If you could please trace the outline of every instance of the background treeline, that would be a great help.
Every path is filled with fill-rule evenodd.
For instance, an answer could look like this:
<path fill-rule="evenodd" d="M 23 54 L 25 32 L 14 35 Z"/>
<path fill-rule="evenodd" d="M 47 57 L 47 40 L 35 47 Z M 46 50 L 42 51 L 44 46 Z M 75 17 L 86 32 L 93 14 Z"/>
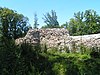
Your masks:
<path fill-rule="evenodd" d="M 97 13 L 96 11 L 92 10 L 87 10 L 84 12 L 80 12 L 80 11 L 76 13 L 74 13 L 74 18 L 71 18 L 69 21 L 62 25 L 59 25 L 59 23 L 57 19 L 57 15 L 55 11 L 53 10 L 51 10 L 50 14 L 49 12 L 45 14 L 44 15 L 43 19 L 45 24 L 47 24 L 41 27 L 42 28 L 65 28 L 69 30 L 69 34 L 72 35 L 80 35 L 95 34 L 100 33 L 100 17 Z M 13 37 L 14 37 L 14 39 L 21 37 L 22 37 L 27 33 L 28 29 L 33 27 L 34 28 L 38 28 L 39 24 L 38 23 L 38 18 L 36 12 L 34 15 L 34 24 L 33 26 L 29 24 L 29 19 L 23 15 L 22 14 L 18 14 L 16 11 L 6 8 L 0 8 L 0 29 L 4 32 L 5 36 L 10 37 L 8 36 Z"/>
<path fill-rule="evenodd" d="M 87 10 L 84 12 L 80 12 L 80 11 L 76 13 L 74 13 L 74 18 L 71 18 L 70 21 L 65 23 L 66 24 L 60 25 L 59 24 L 58 20 L 57 22 L 57 17 L 56 12 L 52 10 L 50 15 L 50 13 L 48 13 L 45 15 L 44 16 L 45 20 L 44 18 L 44 22 L 47 24 L 41 28 L 67 28 L 69 31 L 70 35 L 82 35 L 93 34 L 100 33 L 100 17 L 97 13 L 96 11 L 92 10 Z"/>
<path fill-rule="evenodd" d="M 18 45 L 15 44 L 15 39 L 25 36 L 30 27 L 29 23 L 28 22 L 28 18 L 21 14 L 20 14 L 13 10 L 6 8 L 2 8 L 1 6 L 0 11 L 0 75 L 100 75 L 100 53 L 95 50 L 96 49 L 100 49 L 100 48 L 91 48 L 89 49 L 82 46 L 82 50 L 78 53 L 74 52 L 69 53 L 69 51 L 67 47 L 64 48 L 65 52 L 63 53 L 56 48 L 51 48 L 48 52 L 48 50 L 45 44 L 45 46 L 38 45 L 32 46 L 31 44 L 25 43 Z M 46 27 L 50 27 L 51 28 L 56 27 L 60 27 L 67 26 L 70 30 L 71 32 L 71 27 L 72 29 L 74 25 L 75 26 L 77 30 L 78 25 L 77 25 L 79 22 L 75 19 L 73 18 L 77 24 L 72 24 L 70 25 L 70 22 L 60 26 L 57 20 L 57 17 L 55 11 L 52 11 L 52 16 L 49 15 L 50 20 L 48 19 L 47 21 L 47 14 L 45 17 Z M 36 14 L 35 16 L 35 20 L 33 21 L 36 21 L 34 25 L 36 29 L 38 25 L 39 25 L 37 21 L 38 20 Z M 95 25 L 95 22 L 90 20 L 86 22 L 89 25 Z M 99 15 L 96 22 L 96 25 L 100 26 L 99 25 Z M 76 32 L 72 31 L 73 32 L 72 35 L 76 35 Z M 82 22 L 84 23 L 86 21 L 85 18 Z M 77 34 L 78 35 L 79 35 L 78 31 Z M 82 25 L 81 23 L 79 26 Z M 96 32 L 99 33 L 99 32 L 100 31 Z M 83 28 L 82 26 L 81 28 Z M 93 28 L 95 28 L 94 26 Z M 84 49 L 84 53 L 83 51 Z M 88 18 L 88 15 L 87 16 Z M 53 18 L 54 17 L 56 18 Z M 71 26 L 72 25 L 72 27 Z"/>

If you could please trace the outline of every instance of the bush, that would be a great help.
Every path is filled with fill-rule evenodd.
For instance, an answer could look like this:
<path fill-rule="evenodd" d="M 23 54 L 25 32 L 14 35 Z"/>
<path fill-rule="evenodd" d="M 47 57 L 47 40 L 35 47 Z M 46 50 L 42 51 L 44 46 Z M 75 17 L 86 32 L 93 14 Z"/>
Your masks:
<path fill-rule="evenodd" d="M 7 43 L 3 43 L 5 44 L 1 46 L 3 47 L 0 47 L 0 75 L 85 75 L 83 74 L 88 75 L 100 75 L 100 56 L 99 52 L 91 52 L 90 55 L 86 53 L 80 54 L 82 53 L 74 53 L 60 52 L 56 49 L 58 48 L 52 48 L 50 51 L 49 49 L 46 53 L 45 51 L 41 52 L 41 47 L 40 45 L 34 46 L 30 45 L 32 44 L 24 43 L 18 46 L 15 45 L 13 41 L 9 40 L 8 42 L 6 39 Z M 43 48 L 46 49 L 46 47 Z"/>

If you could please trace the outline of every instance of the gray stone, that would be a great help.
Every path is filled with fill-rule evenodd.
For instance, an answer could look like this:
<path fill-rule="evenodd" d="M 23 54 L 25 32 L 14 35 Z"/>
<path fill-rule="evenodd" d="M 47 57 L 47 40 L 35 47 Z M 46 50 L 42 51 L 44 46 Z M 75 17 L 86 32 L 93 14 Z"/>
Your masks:
<path fill-rule="evenodd" d="M 32 43 L 33 45 L 41 43 L 39 44 L 46 44 L 48 48 L 55 47 L 60 48 L 64 48 L 64 46 L 67 46 L 71 51 L 73 43 L 75 43 L 76 47 L 77 46 L 81 44 L 85 45 L 83 46 L 91 47 L 95 46 L 100 47 L 100 34 L 85 35 L 81 36 L 70 36 L 68 30 L 63 28 L 54 28 L 50 29 L 52 28 L 49 28 L 45 29 L 30 29 L 24 38 L 22 38 L 16 39 L 16 44 L 20 44 L 25 41 L 29 43 Z"/>

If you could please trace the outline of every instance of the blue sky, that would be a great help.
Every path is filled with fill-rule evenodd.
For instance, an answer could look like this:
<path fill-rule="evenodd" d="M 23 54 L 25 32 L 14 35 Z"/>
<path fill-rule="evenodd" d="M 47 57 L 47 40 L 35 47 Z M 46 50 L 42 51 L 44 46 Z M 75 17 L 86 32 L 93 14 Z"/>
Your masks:
<path fill-rule="evenodd" d="M 70 18 L 72 18 L 74 13 L 80 11 L 84 11 L 88 9 L 92 9 L 98 12 L 96 13 L 99 14 L 100 14 L 100 6 L 99 8 L 100 4 L 100 0 L 0 0 L 0 5 L 1 7 L 5 7 L 15 10 L 19 13 L 23 14 L 23 15 L 28 17 L 29 19 L 30 24 L 33 25 L 34 21 L 34 14 L 36 11 L 38 18 L 38 22 L 40 25 L 40 27 L 44 25 L 45 25 L 43 19 L 42 20 L 43 14 L 45 14 L 46 12 L 50 12 L 50 10 L 55 10 L 57 14 L 59 23 L 61 24 L 59 25 L 66 23 L 64 22 L 69 21 Z"/>

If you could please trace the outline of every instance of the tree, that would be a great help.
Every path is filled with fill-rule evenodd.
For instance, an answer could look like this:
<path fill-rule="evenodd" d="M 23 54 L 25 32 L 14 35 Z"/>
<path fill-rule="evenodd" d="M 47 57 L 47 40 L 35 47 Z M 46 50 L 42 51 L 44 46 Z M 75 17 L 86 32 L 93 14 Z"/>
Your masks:
<path fill-rule="evenodd" d="M 16 11 L 6 8 L 4 8 L 0 7 L 0 16 L 1 22 L 0 23 L 0 27 L 2 27 L 3 36 L 7 37 L 8 38 L 12 38 L 17 39 L 15 38 L 23 37 L 27 32 L 29 28 L 28 19 L 28 18 L 23 16 L 22 14 L 18 14 Z"/>
<path fill-rule="evenodd" d="M 85 31 L 84 28 L 85 24 L 84 26 L 84 20 L 83 22 L 84 18 L 84 13 L 79 11 L 80 12 L 74 13 L 74 16 L 77 23 L 76 28 L 77 26 L 76 30 L 76 34 L 74 35 L 81 35 L 85 34 L 84 31 Z"/>
<path fill-rule="evenodd" d="M 68 24 L 67 21 L 66 23 L 61 25 L 61 28 L 67 28 Z"/>
<path fill-rule="evenodd" d="M 96 11 L 92 10 L 85 10 L 87 11 L 83 12 L 74 13 L 74 18 L 70 19 L 69 23 L 68 24 L 68 29 L 70 33 L 70 35 L 82 35 L 91 34 L 100 33 L 100 16 L 98 15 L 97 15 Z"/>
<path fill-rule="evenodd" d="M 37 26 L 39 25 L 38 22 L 37 14 L 35 12 L 34 17 L 34 29 L 39 27 Z"/>
<path fill-rule="evenodd" d="M 44 18 L 43 18 L 45 23 L 48 25 L 44 27 L 51 28 L 55 28 L 59 27 L 59 22 L 57 20 L 57 16 L 55 11 L 53 10 L 51 10 L 51 14 L 49 13 L 48 12 L 45 16 L 44 14 Z"/>
<path fill-rule="evenodd" d="M 84 18 L 85 18 L 85 25 L 86 25 L 87 32 L 88 34 L 94 34 L 94 33 L 98 33 L 99 31 L 98 30 L 100 30 L 100 24 L 99 24 L 100 22 L 99 16 L 97 15 L 96 11 L 93 10 L 86 10 L 84 14 Z M 99 24 L 99 25 L 98 24 Z"/>
<path fill-rule="evenodd" d="M 68 26 L 69 34 L 72 35 L 77 35 L 75 34 L 77 31 L 77 21 L 73 18 L 71 18 L 69 23 Z"/>

